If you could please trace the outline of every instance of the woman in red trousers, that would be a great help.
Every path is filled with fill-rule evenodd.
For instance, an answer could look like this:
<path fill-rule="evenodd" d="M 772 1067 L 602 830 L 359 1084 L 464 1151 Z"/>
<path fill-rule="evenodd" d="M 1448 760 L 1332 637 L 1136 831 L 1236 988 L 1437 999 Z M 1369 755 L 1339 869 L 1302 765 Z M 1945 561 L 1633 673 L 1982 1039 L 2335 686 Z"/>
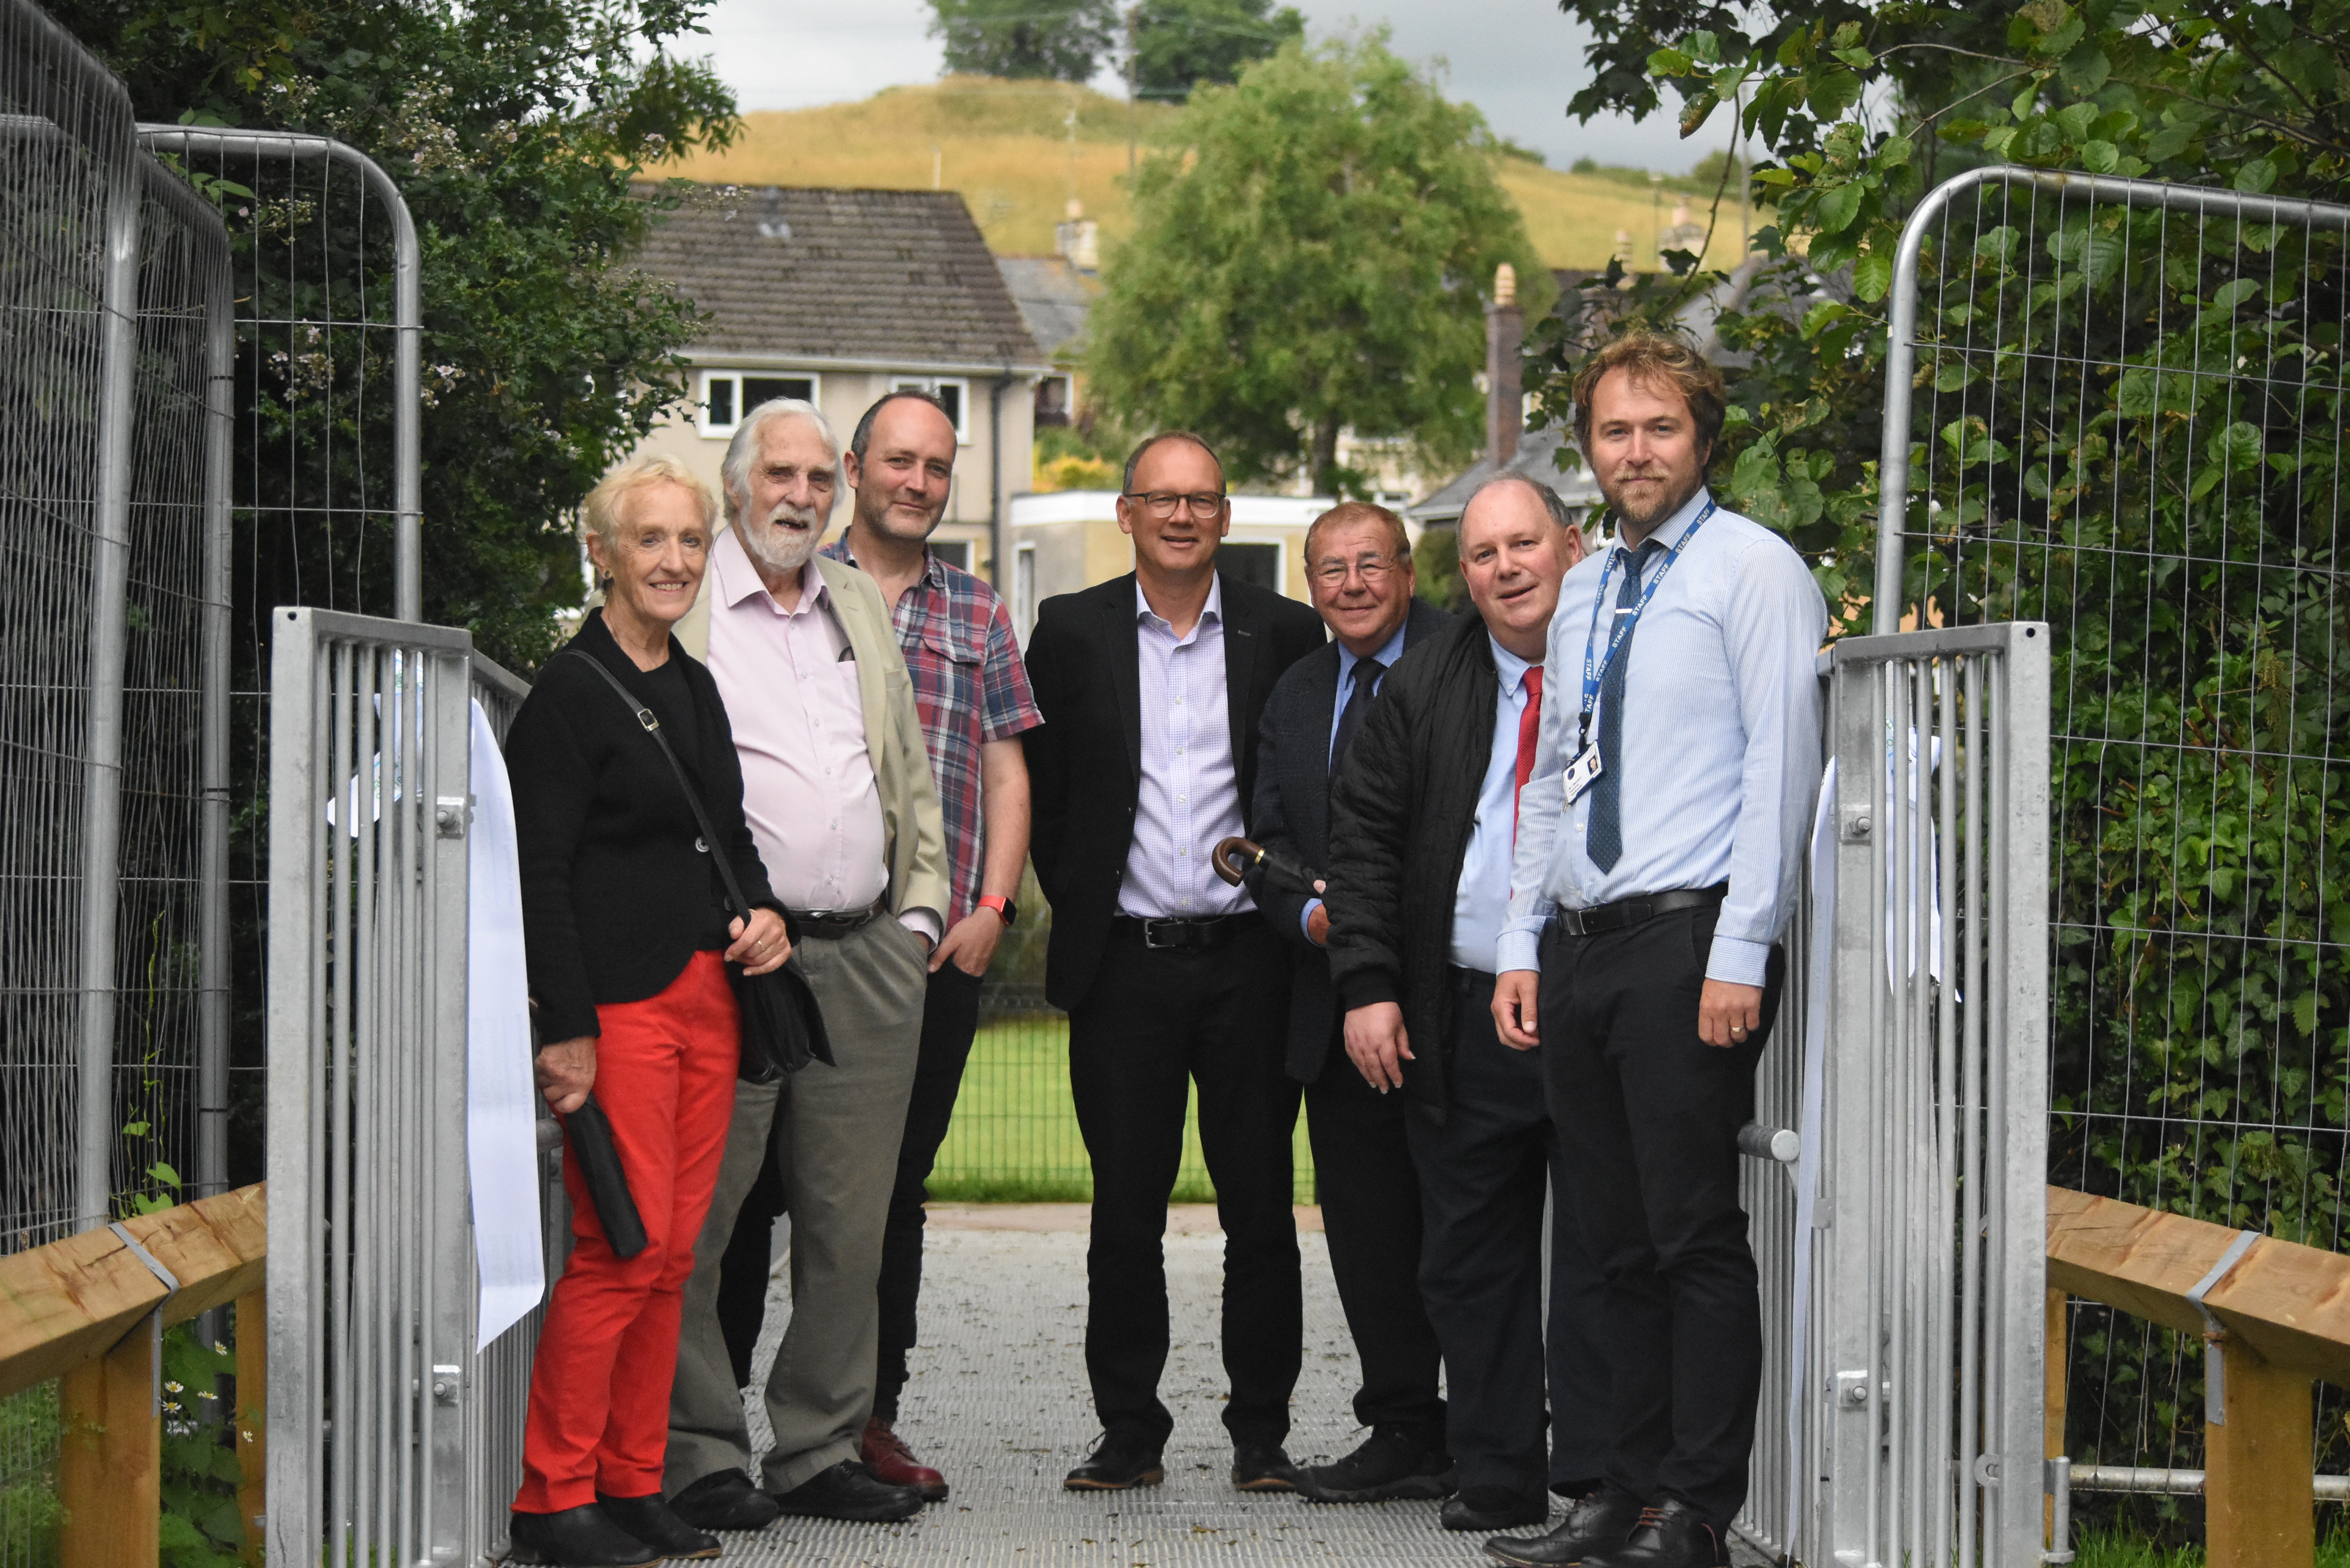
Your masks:
<path fill-rule="evenodd" d="M 723 962 L 763 974 L 785 961 L 790 943 L 742 808 L 742 781 L 728 718 L 712 678 L 671 639 L 670 628 L 693 604 L 705 569 L 717 507 L 710 488 L 675 460 L 653 457 L 619 467 L 588 497 L 588 549 L 607 596 L 561 656 L 552 659 L 512 725 L 505 753 L 515 799 L 530 986 L 541 1026 L 537 1081 L 557 1115 L 577 1112 L 592 1090 L 606 1116 L 649 1243 L 625 1261 L 608 1245 L 575 1159 L 564 1164 L 576 1242 L 548 1307 L 532 1376 L 521 1486 L 511 1519 L 512 1561 L 602 1568 L 718 1554 L 718 1540 L 681 1522 L 660 1494 L 683 1292 L 726 1139 L 739 1059 L 738 1015 Z M 651 711 L 700 794 L 754 909 L 749 922 L 728 917 L 723 887 L 677 777 L 629 705 L 573 652 L 596 659 Z"/>

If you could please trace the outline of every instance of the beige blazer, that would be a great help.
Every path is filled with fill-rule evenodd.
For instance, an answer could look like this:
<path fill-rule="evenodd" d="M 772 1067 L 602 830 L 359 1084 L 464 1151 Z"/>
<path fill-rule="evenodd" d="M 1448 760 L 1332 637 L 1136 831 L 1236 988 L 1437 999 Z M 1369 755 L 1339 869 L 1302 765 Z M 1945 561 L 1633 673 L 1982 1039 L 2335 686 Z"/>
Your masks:
<path fill-rule="evenodd" d="M 910 676 L 888 609 L 872 580 L 853 566 L 817 556 L 813 560 L 829 591 L 829 601 L 855 654 L 868 742 L 884 818 L 889 908 L 894 916 L 920 907 L 936 912 L 943 927 L 951 903 L 943 836 L 943 820 Z M 714 571 L 705 571 L 695 605 L 672 628 L 683 648 L 695 658 L 707 663 Z"/>

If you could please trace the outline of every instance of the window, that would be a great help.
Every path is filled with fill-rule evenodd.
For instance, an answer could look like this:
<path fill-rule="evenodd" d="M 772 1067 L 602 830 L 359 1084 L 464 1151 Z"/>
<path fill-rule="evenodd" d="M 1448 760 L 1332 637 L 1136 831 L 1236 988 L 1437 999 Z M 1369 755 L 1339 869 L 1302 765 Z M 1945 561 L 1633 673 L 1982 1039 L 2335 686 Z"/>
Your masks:
<path fill-rule="evenodd" d="M 782 397 L 816 403 L 820 382 L 816 376 L 767 375 L 733 371 L 709 371 L 702 373 L 700 427 L 705 438 L 731 438 L 744 413 L 764 402 Z"/>
<path fill-rule="evenodd" d="M 1039 379 L 1035 389 L 1034 408 L 1034 422 L 1036 427 L 1065 426 L 1071 424 L 1071 379 L 1065 375 L 1048 375 Z"/>
<path fill-rule="evenodd" d="M 1036 607 L 1036 573 L 1035 546 L 1032 542 L 1016 545 L 1012 587 L 1012 613 L 1015 628 L 1024 641 L 1033 625 Z"/>
<path fill-rule="evenodd" d="M 1226 541 L 1216 551 L 1216 564 L 1219 571 L 1238 581 L 1245 582 L 1277 593 L 1282 591 L 1281 576 L 1282 553 L 1280 546 L 1268 544 L 1238 544 Z"/>
<path fill-rule="evenodd" d="M 969 419 L 968 382 L 959 379 L 898 377 L 890 381 L 890 390 L 919 390 L 930 392 L 936 398 L 955 426 L 958 444 L 969 444 L 972 439 Z"/>
<path fill-rule="evenodd" d="M 967 540 L 939 540 L 934 538 L 930 543 L 931 551 L 946 563 L 966 571 L 972 570 L 972 543 Z"/>

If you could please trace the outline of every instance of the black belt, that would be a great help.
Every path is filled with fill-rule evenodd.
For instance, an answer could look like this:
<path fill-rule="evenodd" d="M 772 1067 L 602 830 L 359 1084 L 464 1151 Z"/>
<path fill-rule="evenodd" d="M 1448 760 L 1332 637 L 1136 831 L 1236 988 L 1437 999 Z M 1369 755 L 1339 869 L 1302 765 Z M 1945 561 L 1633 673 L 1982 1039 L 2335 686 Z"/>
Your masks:
<path fill-rule="evenodd" d="M 793 939 L 838 940 L 862 928 L 884 912 L 885 899 L 877 899 L 872 905 L 859 909 L 847 910 L 816 910 L 785 909 L 785 916 Z"/>
<path fill-rule="evenodd" d="M 1113 918 L 1113 933 L 1139 939 L 1145 947 L 1156 950 L 1215 948 L 1231 940 L 1237 933 L 1243 916 L 1235 914 L 1216 917 L 1196 918 L 1141 918 L 1121 915 Z"/>
<path fill-rule="evenodd" d="M 1556 917 L 1563 929 L 1574 936 L 1587 937 L 1634 926 L 1666 914 L 1717 904 L 1727 896 L 1728 883 L 1702 889 L 1684 889 L 1637 896 L 1582 909 L 1560 909 Z"/>

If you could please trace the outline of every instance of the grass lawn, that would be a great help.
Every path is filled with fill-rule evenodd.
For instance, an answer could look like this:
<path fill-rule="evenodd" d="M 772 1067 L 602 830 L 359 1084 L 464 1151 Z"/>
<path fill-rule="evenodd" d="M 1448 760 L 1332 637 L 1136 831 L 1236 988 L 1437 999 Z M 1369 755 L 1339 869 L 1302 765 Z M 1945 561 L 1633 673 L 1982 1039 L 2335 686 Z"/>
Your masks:
<path fill-rule="evenodd" d="M 1048 1013 L 1000 1019 L 983 1024 L 976 1038 L 949 1132 L 928 1187 L 933 1199 L 958 1201 L 1087 1201 L 1091 1196 L 1090 1168 L 1073 1108 L 1067 1069 L 1067 1023 L 1064 1014 Z M 1212 1202 L 1213 1193 L 1200 1150 L 1195 1104 L 1187 1115 L 1183 1158 L 1173 1200 L 1180 1202 Z M 1297 1202 L 1313 1202 L 1314 1172 L 1302 1114 L 1293 1138 Z"/>

